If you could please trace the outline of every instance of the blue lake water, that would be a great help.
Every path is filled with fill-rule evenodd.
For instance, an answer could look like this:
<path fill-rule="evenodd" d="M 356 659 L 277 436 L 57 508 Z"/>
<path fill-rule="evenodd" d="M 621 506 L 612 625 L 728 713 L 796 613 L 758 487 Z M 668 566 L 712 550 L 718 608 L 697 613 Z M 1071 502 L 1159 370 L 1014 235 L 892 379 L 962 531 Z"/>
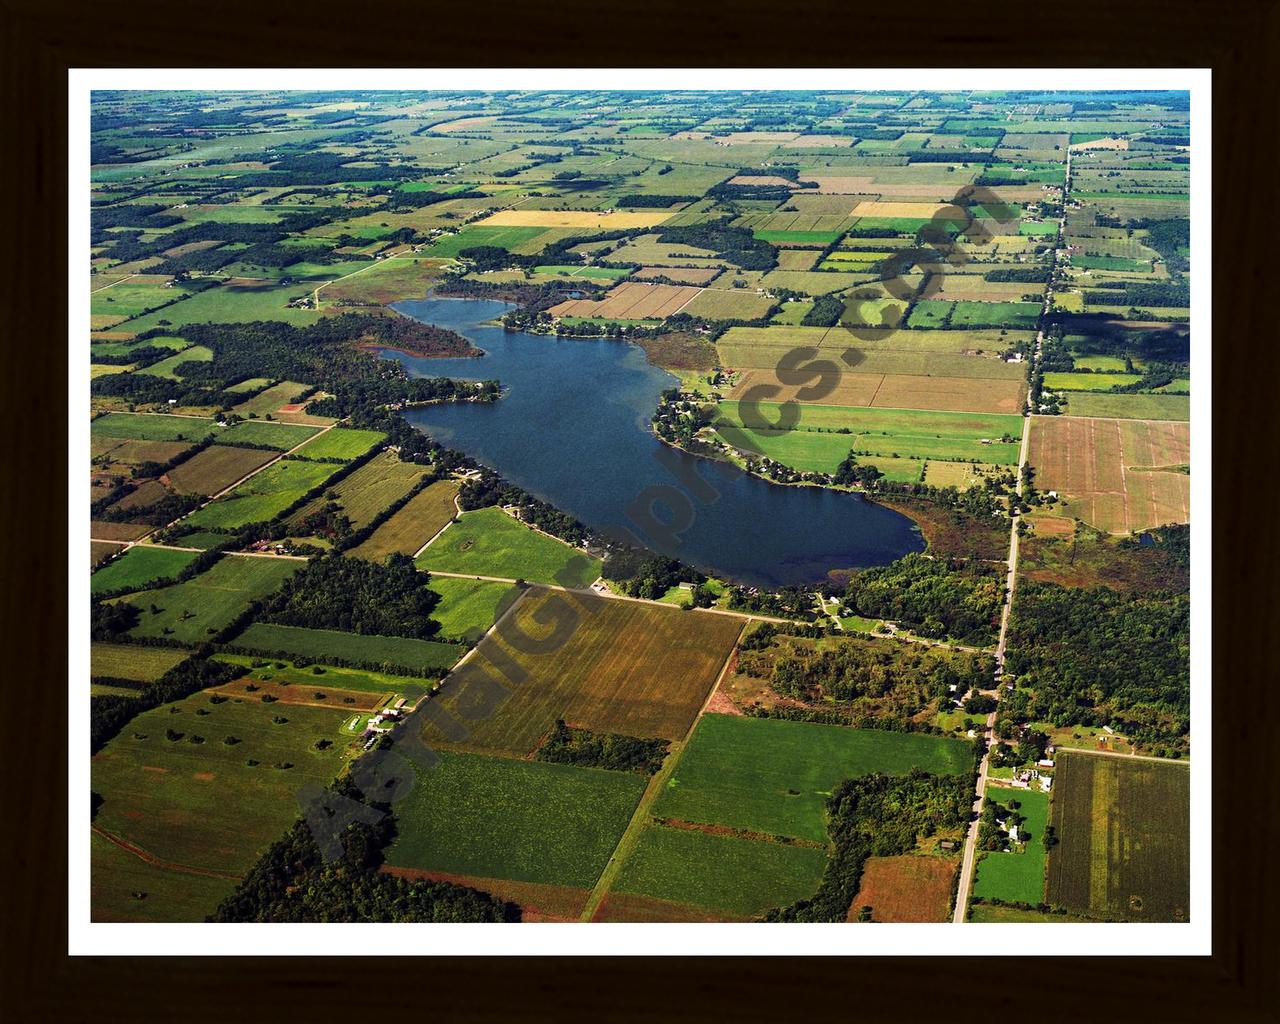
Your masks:
<path fill-rule="evenodd" d="M 643 350 L 622 341 L 570 340 L 511 332 L 487 323 L 511 307 L 491 300 L 427 299 L 395 303 L 400 313 L 462 333 L 487 353 L 480 359 L 418 359 L 386 351 L 415 375 L 500 380 L 505 395 L 494 404 L 444 404 L 407 410 L 408 421 L 446 446 L 460 450 L 530 492 L 608 536 L 622 531 L 635 541 L 734 582 L 771 587 L 819 582 L 831 570 L 881 565 L 925 546 L 911 520 L 854 494 L 809 487 L 782 487 L 666 446 L 653 437 L 648 425 L 661 391 L 677 379 L 647 363 Z"/>

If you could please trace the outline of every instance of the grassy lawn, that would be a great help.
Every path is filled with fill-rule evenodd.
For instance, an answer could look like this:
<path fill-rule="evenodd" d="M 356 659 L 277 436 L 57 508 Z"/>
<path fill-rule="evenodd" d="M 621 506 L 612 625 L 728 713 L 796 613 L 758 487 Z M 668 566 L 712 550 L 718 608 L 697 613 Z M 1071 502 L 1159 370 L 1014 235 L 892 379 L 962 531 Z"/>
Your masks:
<path fill-rule="evenodd" d="M 155 547 L 135 546 L 120 557 L 91 576 L 91 593 L 96 594 L 125 589 L 136 589 L 146 585 L 154 580 L 174 577 L 199 556 L 199 552 L 179 551 Z"/>
<path fill-rule="evenodd" d="M 528 528 L 498 508 L 490 507 L 464 514 L 426 549 L 418 560 L 418 565 L 429 570 L 484 575 L 577 587 L 584 587 L 599 577 L 601 562 L 564 543 Z"/>
<path fill-rule="evenodd" d="M 264 558 L 225 556 L 210 569 L 188 581 L 155 590 L 143 591 L 123 599 L 141 609 L 140 622 L 129 632 L 133 637 L 164 637 L 180 643 L 194 645 L 204 642 L 229 624 L 253 601 L 269 595 L 303 565 L 300 561 Z"/>
<path fill-rule="evenodd" d="M 708 714 L 702 717 L 670 780 L 654 806 L 655 815 L 826 842 L 825 802 L 839 781 L 873 772 L 904 774 L 914 767 L 938 773 L 959 774 L 967 770 L 971 760 L 969 745 L 949 739 L 919 734 L 856 729 L 799 722 Z"/>
<path fill-rule="evenodd" d="M 386 853 L 389 865 L 588 888 L 594 885 L 628 823 L 648 780 L 633 773 L 603 771 L 549 763 L 509 760 L 440 751 L 438 764 L 418 771 L 417 784 L 396 806 L 400 834 Z"/>
<path fill-rule="evenodd" d="M 1012 799 L 1020 804 L 1018 811 L 1028 819 L 1020 829 L 1031 836 L 1021 852 L 986 853 L 978 860 L 973 890 L 974 896 L 1037 905 L 1044 901 L 1046 850 L 1043 842 L 1048 818 L 1049 802 L 1048 794 L 1035 790 L 1025 790 L 988 786 L 987 798 L 1007 807 Z"/>

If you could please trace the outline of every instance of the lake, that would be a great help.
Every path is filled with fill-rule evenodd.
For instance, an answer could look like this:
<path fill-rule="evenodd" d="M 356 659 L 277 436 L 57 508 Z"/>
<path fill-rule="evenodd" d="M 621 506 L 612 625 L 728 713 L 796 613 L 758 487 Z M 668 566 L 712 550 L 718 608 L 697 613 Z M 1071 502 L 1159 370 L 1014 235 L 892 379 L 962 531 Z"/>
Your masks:
<path fill-rule="evenodd" d="M 406 419 L 445 446 L 454 448 L 499 472 L 504 478 L 609 536 L 622 530 L 644 545 L 733 582 L 769 587 L 820 582 L 830 570 L 882 565 L 925 546 L 912 520 L 854 494 L 813 487 L 783 487 L 665 445 L 653 437 L 648 424 L 662 391 L 679 381 L 649 363 L 639 347 L 620 341 L 568 339 L 506 331 L 489 323 L 512 306 L 498 301 L 432 298 L 394 303 L 399 313 L 464 334 L 487 353 L 480 359 L 415 358 L 385 351 L 415 375 L 500 380 L 504 397 L 491 404 L 443 404 L 406 410 Z"/>

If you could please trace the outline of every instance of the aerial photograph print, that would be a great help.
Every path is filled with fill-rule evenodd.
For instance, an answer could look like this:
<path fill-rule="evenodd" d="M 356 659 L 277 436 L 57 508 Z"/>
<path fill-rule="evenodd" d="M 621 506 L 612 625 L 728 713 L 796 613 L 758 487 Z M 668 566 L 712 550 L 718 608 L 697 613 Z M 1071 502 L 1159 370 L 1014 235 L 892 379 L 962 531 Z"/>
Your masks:
<path fill-rule="evenodd" d="M 1208 217 L 1193 211 L 1193 89 L 1111 87 L 1064 75 L 1056 88 L 902 87 L 900 77 L 793 89 L 761 72 L 758 88 L 610 87 L 461 87 L 363 88 L 347 75 L 325 90 L 247 84 L 200 90 L 158 75 L 153 88 L 92 88 L 71 164 L 72 244 L 72 472 L 90 498 L 72 496 L 72 650 L 74 702 L 89 708 L 73 732 L 72 851 L 83 851 L 84 894 L 72 921 L 162 936 L 165 926 L 305 924 L 655 924 L 710 938 L 759 923 L 847 923 L 848 950 L 866 950 L 903 923 L 957 952 L 955 925 L 1003 924 L 1021 947 L 1087 933 L 1117 944 L 1155 924 L 1178 937 L 1207 922 L 1207 880 L 1193 870 L 1193 752 L 1207 762 L 1206 693 L 1192 668 L 1192 404 L 1207 430 L 1208 321 L 1192 307 L 1193 237 L 1207 245 Z M 533 929 L 522 934 L 611 944 L 644 929 Z M 1197 643 L 1209 601 L 1197 588 Z"/>

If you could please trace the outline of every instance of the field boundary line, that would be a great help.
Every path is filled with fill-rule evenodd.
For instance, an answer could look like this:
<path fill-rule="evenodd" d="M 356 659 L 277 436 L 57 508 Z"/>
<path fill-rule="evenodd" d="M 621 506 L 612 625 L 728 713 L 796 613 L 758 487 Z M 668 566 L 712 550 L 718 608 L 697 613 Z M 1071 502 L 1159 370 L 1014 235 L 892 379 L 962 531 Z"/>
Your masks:
<path fill-rule="evenodd" d="M 451 518 L 416 551 L 412 556 L 415 561 L 424 553 L 433 542 L 437 539 L 451 526 L 458 520 Z M 456 495 L 455 497 L 455 508 L 456 506 Z"/>
<path fill-rule="evenodd" d="M 611 890 L 614 882 L 634 850 L 646 825 L 650 810 L 673 773 L 684 750 L 733 661 L 746 623 L 740 629 L 713 684 L 709 689 L 699 709 L 682 739 L 672 745 L 662 767 L 653 776 L 641 796 L 630 820 L 589 896 L 579 920 L 583 922 L 590 922 L 600 905 Z"/>
<path fill-rule="evenodd" d="M 211 869 L 204 869 L 165 860 L 156 856 L 143 848 L 95 824 L 91 824 L 91 831 L 126 852 L 155 867 L 175 872 L 222 879 L 239 882 L 243 876 Z"/>
<path fill-rule="evenodd" d="M 1117 759 L 1149 762 L 1190 767 L 1190 758 L 1178 759 L 1162 758 L 1149 755 L 1127 754 L 1114 751 L 1071 747 L 1059 747 L 1056 752 L 1058 755 L 1067 754 L 1079 754 L 1087 756 L 1116 758 Z"/>
<path fill-rule="evenodd" d="M 157 527 L 133 541 L 127 543 L 126 550 L 140 544 L 158 532 L 168 529 L 211 504 L 254 476 L 292 454 L 305 445 L 336 426 L 336 422 L 321 428 L 298 445 L 278 455 L 255 469 L 248 474 L 212 496 L 195 508 L 163 526 Z"/>
<path fill-rule="evenodd" d="M 140 275 L 140 272 L 134 272 L 125 277 L 96 289 L 92 288 L 90 290 L 91 295 L 132 279 Z"/>

